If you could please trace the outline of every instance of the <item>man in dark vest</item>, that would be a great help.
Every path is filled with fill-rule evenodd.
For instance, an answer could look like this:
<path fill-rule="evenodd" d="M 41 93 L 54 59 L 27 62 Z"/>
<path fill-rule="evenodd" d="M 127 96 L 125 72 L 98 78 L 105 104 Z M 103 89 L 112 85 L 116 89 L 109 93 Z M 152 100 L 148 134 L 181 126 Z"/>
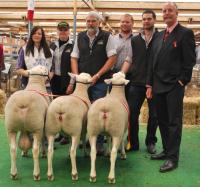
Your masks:
<path fill-rule="evenodd" d="M 99 27 L 101 19 L 100 15 L 96 12 L 93 11 L 88 14 L 86 18 L 86 22 L 87 30 L 79 33 L 72 52 L 71 57 L 71 61 L 72 73 L 78 74 L 82 72 L 89 73 L 92 77 L 92 85 L 89 89 L 88 92 L 91 103 L 92 102 L 100 98 L 105 96 L 107 91 L 107 86 L 104 82 L 104 79 L 110 78 L 111 74 L 111 69 L 116 61 L 116 50 L 114 44 L 113 37 L 110 33 L 100 29 Z M 97 142 L 97 153 L 102 155 L 103 151 L 103 136 L 99 136 Z"/>
<path fill-rule="evenodd" d="M 70 78 L 67 72 L 71 72 L 71 55 L 70 57 L 73 47 L 73 42 L 69 37 L 70 32 L 69 30 L 70 28 L 68 23 L 64 21 L 63 21 L 59 23 L 57 27 L 57 31 L 59 38 L 58 40 L 50 44 L 50 48 L 54 51 L 53 56 L 54 69 L 55 69 L 54 75 L 50 82 L 51 86 L 52 94 L 57 95 L 62 95 L 71 94 L 73 90 L 73 79 L 71 83 L 70 82 Z M 61 144 L 65 144 L 67 143 L 67 139 L 61 135 L 56 139 L 56 141 L 60 141 Z"/>
<path fill-rule="evenodd" d="M 71 55 L 70 57 L 73 47 L 73 42 L 69 37 L 70 32 L 69 30 L 70 28 L 68 23 L 64 21 L 63 21 L 58 24 L 57 29 L 58 34 L 59 38 L 58 40 L 50 44 L 50 48 L 54 51 L 53 55 L 54 59 L 53 58 L 55 69 L 54 75 L 51 81 L 51 85 L 52 93 L 56 95 L 63 95 L 72 93 L 72 90 L 70 86 L 70 78 L 67 72 L 71 72 L 71 64 L 70 59 L 71 61 Z"/>
<path fill-rule="evenodd" d="M 128 56 L 121 70 L 126 73 L 130 68 L 132 62 L 132 68 L 130 72 L 130 87 L 128 93 L 128 102 L 130 110 L 130 118 L 129 139 L 129 143 L 126 148 L 127 151 L 135 151 L 139 150 L 139 117 L 141 108 L 146 96 L 146 86 L 147 68 L 150 62 L 149 56 L 151 51 L 151 47 L 158 32 L 154 27 L 155 21 L 156 21 L 156 17 L 155 13 L 151 10 L 145 10 L 142 15 L 142 21 L 143 27 L 139 35 L 133 37 L 131 41 L 132 51 L 132 57 Z M 147 147 L 147 151 L 152 154 L 156 153 L 155 144 L 157 142 L 156 133 L 157 125 L 157 121 L 155 107 L 153 99 L 148 99 L 147 102 L 148 103 L 149 115 L 147 127 L 147 133 L 145 143 Z"/>
<path fill-rule="evenodd" d="M 192 70 L 196 60 L 195 49 L 195 44 L 194 35 L 193 31 L 179 24 L 177 20 L 178 14 L 178 9 L 176 4 L 172 2 L 166 2 L 163 7 L 163 19 L 167 26 L 166 30 L 159 33 L 152 47 L 153 53 L 152 61 L 151 70 L 148 77 L 148 83 L 153 86 L 148 88 L 147 93 L 147 97 L 151 97 L 152 92 L 152 88 L 153 88 L 153 92 L 156 103 L 158 122 L 162 139 L 163 149 L 161 153 L 151 156 L 151 159 L 162 160 L 166 160 L 160 168 L 160 172 L 166 172 L 177 168 L 179 160 L 180 145 L 181 141 L 182 131 L 183 103 L 183 99 L 184 95 L 185 85 L 191 80 Z"/>

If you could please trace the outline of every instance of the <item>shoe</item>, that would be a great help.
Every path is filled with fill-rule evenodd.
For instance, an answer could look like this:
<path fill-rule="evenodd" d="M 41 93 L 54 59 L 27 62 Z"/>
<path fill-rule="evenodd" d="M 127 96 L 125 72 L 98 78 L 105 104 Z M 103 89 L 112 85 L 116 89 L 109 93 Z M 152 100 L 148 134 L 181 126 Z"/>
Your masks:
<path fill-rule="evenodd" d="M 125 148 L 126 153 L 127 152 L 134 151 L 138 151 L 139 150 L 139 146 L 131 146 L 130 142 L 128 142 Z"/>
<path fill-rule="evenodd" d="M 69 142 L 68 138 L 64 137 L 60 140 L 60 145 L 70 144 L 69 143 Z"/>
<path fill-rule="evenodd" d="M 63 136 L 59 134 L 60 135 L 56 138 L 55 139 L 54 141 L 56 142 L 60 142 L 63 137 Z"/>
<path fill-rule="evenodd" d="M 90 144 L 88 140 L 86 143 L 86 148 L 90 149 L 88 148 L 90 148 Z M 83 143 L 81 143 L 83 142 L 79 143 L 79 149 L 82 149 L 83 147 Z"/>
<path fill-rule="evenodd" d="M 178 164 L 170 160 L 166 160 L 168 161 L 165 161 L 163 165 L 161 166 L 159 171 L 162 173 L 170 171 L 176 169 L 178 166 Z"/>
<path fill-rule="evenodd" d="M 160 152 L 162 153 L 156 154 L 151 155 L 151 159 L 154 160 L 162 160 L 166 159 L 166 154 L 164 152 Z"/>
<path fill-rule="evenodd" d="M 147 152 L 151 154 L 155 154 L 156 153 L 156 149 L 154 144 L 148 144 L 147 147 Z"/>

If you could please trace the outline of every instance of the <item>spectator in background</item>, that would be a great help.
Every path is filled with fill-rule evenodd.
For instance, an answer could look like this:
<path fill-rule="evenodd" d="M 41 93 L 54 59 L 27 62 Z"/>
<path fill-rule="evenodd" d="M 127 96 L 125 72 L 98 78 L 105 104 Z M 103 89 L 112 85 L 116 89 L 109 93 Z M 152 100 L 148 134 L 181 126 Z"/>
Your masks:
<path fill-rule="evenodd" d="M 200 64 L 200 46 L 199 44 L 196 48 L 196 63 L 199 64 Z"/>
<path fill-rule="evenodd" d="M 4 45 L 0 44 L 0 89 L 1 87 L 1 71 L 5 69 L 4 59 L 3 46 Z"/>

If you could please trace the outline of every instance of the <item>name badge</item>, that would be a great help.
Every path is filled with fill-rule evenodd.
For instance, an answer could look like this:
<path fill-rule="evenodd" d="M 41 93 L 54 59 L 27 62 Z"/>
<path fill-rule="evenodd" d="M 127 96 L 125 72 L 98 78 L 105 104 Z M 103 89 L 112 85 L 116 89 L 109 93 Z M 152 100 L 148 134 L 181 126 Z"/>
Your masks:
<path fill-rule="evenodd" d="M 71 52 L 70 49 L 65 50 L 66 53 L 70 53 Z"/>
<path fill-rule="evenodd" d="M 103 45 L 103 40 L 101 40 L 97 42 L 97 45 Z"/>

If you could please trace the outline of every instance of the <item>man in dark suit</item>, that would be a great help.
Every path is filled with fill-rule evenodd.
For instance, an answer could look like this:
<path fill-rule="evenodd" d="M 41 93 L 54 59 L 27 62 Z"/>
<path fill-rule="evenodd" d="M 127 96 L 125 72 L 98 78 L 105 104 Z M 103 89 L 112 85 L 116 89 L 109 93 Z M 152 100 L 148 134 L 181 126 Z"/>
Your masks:
<path fill-rule="evenodd" d="M 152 90 L 153 87 L 153 92 L 156 103 L 158 122 L 160 130 L 162 141 L 163 146 L 163 150 L 160 154 L 152 155 L 151 159 L 157 160 L 166 159 L 164 163 L 160 168 L 160 172 L 166 172 L 177 168 L 179 159 L 179 155 L 182 131 L 183 102 L 184 93 L 185 85 L 190 81 L 193 67 L 195 64 L 196 57 L 195 52 L 195 43 L 193 31 L 180 25 L 177 20 L 178 12 L 177 6 L 174 2 L 169 2 L 163 5 L 163 17 L 164 21 L 167 25 L 166 30 L 160 32 L 153 45 L 152 52 L 151 60 L 153 64 L 151 65 L 149 70 L 147 84 L 152 85 L 152 88 L 151 87 L 148 88 L 146 94 L 149 99 L 152 95 Z"/>

